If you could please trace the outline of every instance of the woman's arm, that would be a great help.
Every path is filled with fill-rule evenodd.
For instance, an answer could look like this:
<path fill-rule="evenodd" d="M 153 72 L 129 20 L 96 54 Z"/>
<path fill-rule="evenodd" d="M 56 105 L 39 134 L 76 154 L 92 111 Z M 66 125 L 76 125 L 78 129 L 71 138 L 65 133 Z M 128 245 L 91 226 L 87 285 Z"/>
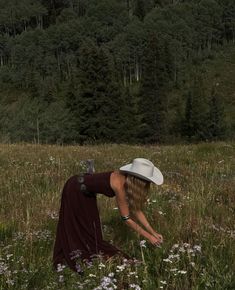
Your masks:
<path fill-rule="evenodd" d="M 128 203 L 126 199 L 126 195 L 124 187 L 125 177 L 121 176 L 117 173 L 113 173 L 111 177 L 111 186 L 114 191 L 115 191 L 116 195 L 116 202 L 121 216 L 128 216 L 130 215 L 129 211 L 129 207 Z M 154 236 L 147 231 L 146 231 L 140 226 L 139 226 L 131 217 L 126 220 L 123 222 L 140 235 L 149 240 L 149 242 L 153 245 L 159 245 L 160 242 L 158 238 Z"/>
<path fill-rule="evenodd" d="M 135 216 L 137 219 L 145 228 L 149 233 L 160 239 L 161 242 L 163 242 L 163 238 L 162 235 L 161 235 L 154 230 L 149 223 L 144 213 L 140 210 L 139 210 L 135 212 Z"/>
<path fill-rule="evenodd" d="M 130 215 L 129 211 L 129 207 L 127 202 L 125 198 L 125 195 L 120 192 L 121 191 L 116 191 L 116 200 L 119 211 L 121 216 L 128 216 Z M 151 234 L 150 233 L 146 231 L 140 226 L 130 217 L 130 218 L 124 221 L 128 226 L 137 232 L 137 233 L 146 238 L 149 239 L 151 238 Z"/>

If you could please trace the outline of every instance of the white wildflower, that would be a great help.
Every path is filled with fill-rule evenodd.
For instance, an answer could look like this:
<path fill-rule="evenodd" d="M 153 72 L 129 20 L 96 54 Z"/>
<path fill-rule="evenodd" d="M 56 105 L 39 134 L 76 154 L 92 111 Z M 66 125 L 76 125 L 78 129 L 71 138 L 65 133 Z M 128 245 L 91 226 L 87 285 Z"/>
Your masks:
<path fill-rule="evenodd" d="M 193 249 L 196 251 L 201 252 L 201 246 L 199 245 L 194 245 Z"/>
<path fill-rule="evenodd" d="M 185 243 L 182 245 L 186 248 L 190 247 L 190 244 L 186 243 Z"/>
<path fill-rule="evenodd" d="M 178 248 L 179 246 L 179 244 L 175 244 L 172 246 L 172 250 Z"/>
<path fill-rule="evenodd" d="M 179 269 L 175 268 L 170 269 L 171 272 L 175 272 Z"/>
<path fill-rule="evenodd" d="M 136 290 L 141 290 L 140 286 L 136 284 L 130 284 L 130 286 L 129 284 L 130 288 L 134 288 Z"/>
<path fill-rule="evenodd" d="M 184 247 L 180 247 L 178 251 L 184 253 L 186 250 L 185 251 Z"/>
<path fill-rule="evenodd" d="M 180 270 L 177 272 L 180 274 L 186 274 L 187 272 L 188 271 Z"/>
<path fill-rule="evenodd" d="M 169 263 L 167 262 L 172 263 L 172 261 L 168 258 L 165 259 L 163 259 L 163 261 Z"/>
<path fill-rule="evenodd" d="M 190 262 L 190 264 L 193 266 L 191 267 L 195 267 L 195 263 L 194 262 Z"/>
<path fill-rule="evenodd" d="M 63 275 L 59 275 L 59 282 L 62 283 L 64 282 L 64 276 Z"/>
<path fill-rule="evenodd" d="M 140 247 L 146 248 L 146 240 L 141 240 L 140 243 Z"/>
<path fill-rule="evenodd" d="M 104 268 L 105 268 L 105 266 L 102 262 L 98 265 L 99 269 Z"/>
<path fill-rule="evenodd" d="M 11 256 L 12 258 L 13 254 L 8 254 L 6 255 L 7 259 L 8 260 L 9 260 Z"/>
<path fill-rule="evenodd" d="M 58 263 L 60 264 L 57 264 L 57 272 L 59 272 L 63 271 L 63 270 L 66 266 L 62 264 Z"/>

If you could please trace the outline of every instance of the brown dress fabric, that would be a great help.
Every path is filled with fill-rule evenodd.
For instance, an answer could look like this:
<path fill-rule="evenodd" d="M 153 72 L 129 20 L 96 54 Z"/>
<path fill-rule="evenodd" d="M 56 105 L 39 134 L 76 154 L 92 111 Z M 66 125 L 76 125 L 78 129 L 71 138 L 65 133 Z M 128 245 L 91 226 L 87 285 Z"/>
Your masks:
<path fill-rule="evenodd" d="M 129 259 L 130 257 L 114 246 L 103 240 L 98 208 L 97 207 L 97 202 L 96 193 L 104 194 L 108 197 L 114 197 L 115 194 L 110 185 L 110 177 L 112 172 L 106 172 L 90 174 L 85 174 L 83 178 L 82 177 L 83 184 L 89 193 L 89 195 L 85 194 L 81 189 L 81 181 L 78 175 L 74 175 L 67 180 L 62 190 L 61 203 L 59 215 L 59 220 L 57 225 L 56 236 L 53 255 L 53 265 L 56 270 L 58 264 L 64 264 L 64 260 L 70 268 L 76 272 L 79 272 L 76 262 L 77 258 L 90 261 L 94 257 L 101 254 L 106 258 L 113 256 L 117 254 Z"/>

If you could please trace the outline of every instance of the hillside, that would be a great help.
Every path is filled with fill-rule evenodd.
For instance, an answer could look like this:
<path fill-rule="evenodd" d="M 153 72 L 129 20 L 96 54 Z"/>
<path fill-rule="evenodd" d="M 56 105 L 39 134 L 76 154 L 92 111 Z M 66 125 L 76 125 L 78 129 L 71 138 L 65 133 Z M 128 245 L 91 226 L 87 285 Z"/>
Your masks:
<path fill-rule="evenodd" d="M 0 142 L 28 142 L 70 144 L 111 143 L 139 143 L 146 144 L 227 140 L 233 138 L 234 124 L 234 110 L 231 79 L 233 68 L 234 49 L 235 0 L 204 0 L 198 1 L 144 0 L 91 0 L 52 1 L 38 0 L 8 1 L 0 0 Z"/>

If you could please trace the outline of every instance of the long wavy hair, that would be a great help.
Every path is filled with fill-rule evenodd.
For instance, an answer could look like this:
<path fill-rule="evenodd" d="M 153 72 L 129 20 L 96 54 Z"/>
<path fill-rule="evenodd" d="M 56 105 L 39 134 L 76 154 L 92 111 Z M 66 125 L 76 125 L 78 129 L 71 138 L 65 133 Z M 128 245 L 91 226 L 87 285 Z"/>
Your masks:
<path fill-rule="evenodd" d="M 146 202 L 149 194 L 150 186 L 150 182 L 146 180 L 144 180 L 132 175 L 126 174 L 126 179 L 124 187 L 126 192 L 130 210 L 132 213 L 138 210 L 141 210 Z"/>

